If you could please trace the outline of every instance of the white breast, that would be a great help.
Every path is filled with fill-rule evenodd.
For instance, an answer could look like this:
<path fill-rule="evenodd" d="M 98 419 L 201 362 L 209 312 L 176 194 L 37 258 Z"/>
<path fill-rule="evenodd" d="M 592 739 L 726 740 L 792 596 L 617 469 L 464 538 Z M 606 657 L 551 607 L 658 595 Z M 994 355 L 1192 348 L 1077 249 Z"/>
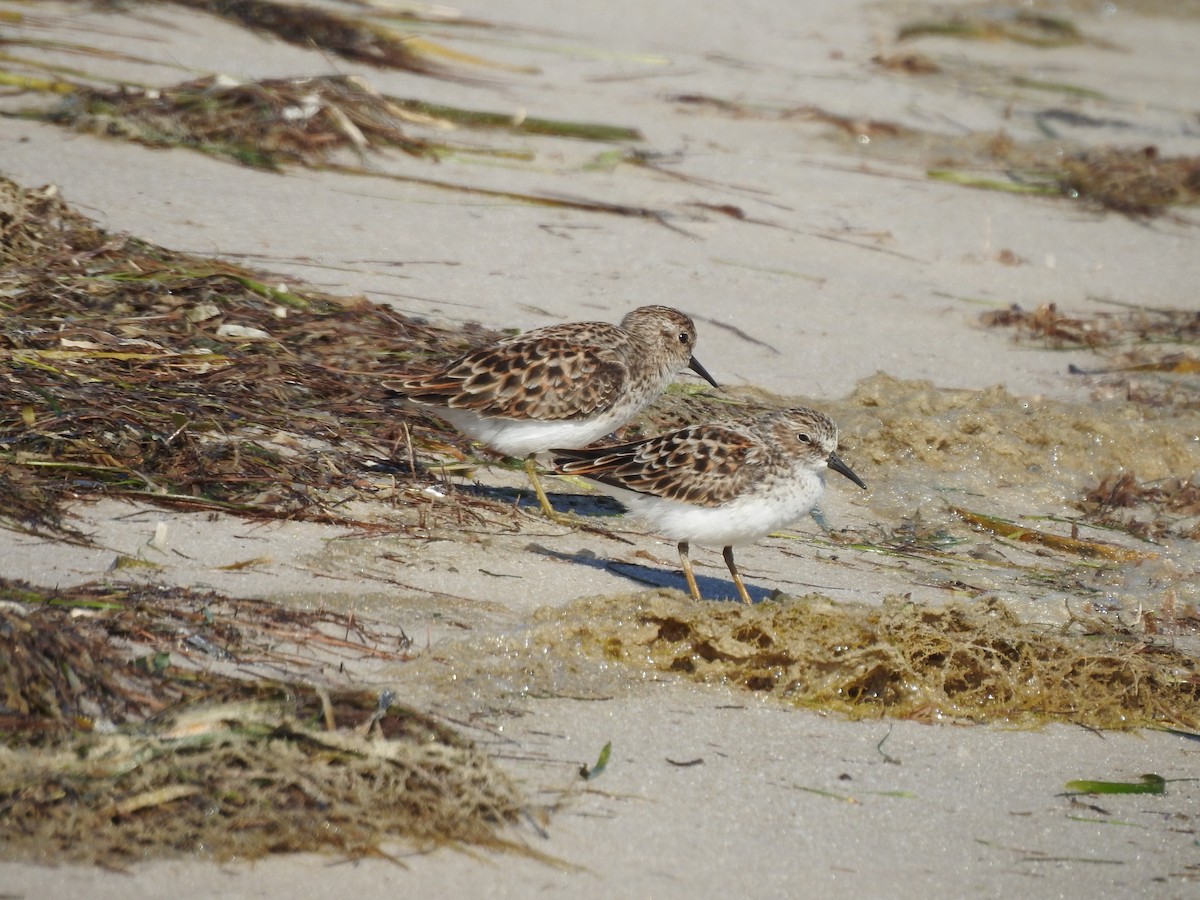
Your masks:
<path fill-rule="evenodd" d="M 472 438 L 507 456 L 520 457 L 554 448 L 575 449 L 583 447 L 609 434 L 624 422 L 624 417 L 608 413 L 588 419 L 547 421 L 543 420 L 522 420 L 493 417 L 482 417 L 473 411 L 453 408 L 436 408 L 433 412 Z"/>
<path fill-rule="evenodd" d="M 719 507 L 700 507 L 600 484 L 595 485 L 621 502 L 629 511 L 645 521 L 657 532 L 673 540 L 721 547 L 748 544 L 772 532 L 797 522 L 808 513 L 822 495 L 824 486 L 820 476 L 810 470 L 797 477 L 773 482 L 769 489 L 752 490 Z"/>

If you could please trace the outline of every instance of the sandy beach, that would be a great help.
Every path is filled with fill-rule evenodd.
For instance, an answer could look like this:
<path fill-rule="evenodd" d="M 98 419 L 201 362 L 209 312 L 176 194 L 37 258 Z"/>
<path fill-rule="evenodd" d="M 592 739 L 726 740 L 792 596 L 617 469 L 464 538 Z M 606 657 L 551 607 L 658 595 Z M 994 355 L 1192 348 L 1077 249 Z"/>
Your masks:
<path fill-rule="evenodd" d="M 1075 37 L 1056 46 L 985 29 L 982 39 L 900 29 L 957 13 L 979 15 L 987 27 L 1033 28 L 1019 4 L 740 3 L 618 2 L 584 6 L 512 0 L 457 11 L 477 23 L 388 21 L 446 52 L 423 51 L 452 78 L 386 70 L 296 45 L 175 4 L 0 3 L 6 36 L 106 47 L 106 57 L 79 56 L 53 44 L 21 46 L 22 55 L 115 82 L 161 87 L 216 73 L 236 80 L 355 74 L 380 93 L 458 107 L 638 129 L 643 138 L 622 144 L 457 128 L 414 115 L 412 133 L 462 147 L 437 158 L 364 151 L 359 174 L 292 166 L 276 174 L 185 149 L 157 149 L 15 116 L 0 118 L 0 174 L 26 189 L 49 184 L 104 228 L 178 250 L 253 266 L 332 294 L 364 297 L 439 325 L 521 329 L 582 319 L 617 321 L 634 306 L 666 303 L 692 315 L 700 332 L 696 355 L 733 397 L 817 405 L 841 425 L 842 455 L 872 490 L 831 478 L 820 516 L 737 552 L 753 599 L 818 595 L 843 604 L 1004 602 L 1025 622 L 1062 630 L 1072 614 L 1108 616 L 1138 639 L 1200 654 L 1188 616 L 1168 628 L 1164 610 L 1192 610 L 1200 600 L 1197 512 L 1183 510 L 1139 562 L 1083 567 L 1050 549 L 982 535 L 946 510 L 958 506 L 1071 534 L 1085 492 L 1121 471 L 1140 481 L 1194 480 L 1200 469 L 1200 417 L 1194 373 L 1167 384 L 1171 402 L 1137 403 L 1161 376 L 1094 374 L 1114 362 L 1085 346 L 1015 339 L 1013 329 L 984 326 L 982 314 L 1053 305 L 1077 318 L 1127 315 L 1131 309 L 1196 313 L 1200 267 L 1194 206 L 1131 216 L 1079 198 L 984 188 L 984 180 L 1035 183 L 1035 155 L 1116 147 L 1161 158 L 1200 156 L 1200 3 L 1036 4 L 1036 12 L 1072 23 Z M 121 577 L 383 619 L 415 639 L 413 660 L 361 673 L 458 727 L 503 766 L 548 815 L 513 825 L 513 840 L 559 863 L 504 852 L 398 849 L 400 861 L 285 854 L 250 863 L 187 858 L 148 861 L 124 870 L 0 860 L 0 894 L 17 897 L 381 896 L 422 890 L 457 896 L 689 897 L 1192 897 L 1200 880 L 1200 742 L 1171 730 L 1098 731 L 1054 716 L 1040 728 L 847 716 L 806 708 L 719 678 L 689 680 L 635 659 L 615 664 L 586 654 L 588 628 L 684 603 L 675 547 L 630 520 L 604 519 L 615 537 L 550 523 L 527 509 L 501 521 L 411 536 L 89 498 L 71 510 L 90 547 L 0 529 L 0 574 L 50 588 L 109 579 L 115 557 L 151 555 L 160 568 Z M 973 547 L 979 568 L 869 549 L 918 522 Z M 1166 793 L 1082 797 L 1065 786 L 1076 779 L 1134 782 L 1148 772 L 1167 779 Z M 734 596 L 719 551 L 693 551 L 704 596 Z M 460 483 L 502 493 L 524 487 L 521 471 L 492 465 Z M 13 90 L 0 103 L 6 112 L 57 101 Z M 562 505 L 587 509 L 578 483 L 550 484 Z M 598 778 L 579 779 L 607 743 L 613 754 Z M 383 503 L 354 514 L 384 524 L 397 511 Z M 1147 543 L 1082 529 L 1139 554 Z M 551 206 L 513 199 L 517 193 L 573 202 Z"/>

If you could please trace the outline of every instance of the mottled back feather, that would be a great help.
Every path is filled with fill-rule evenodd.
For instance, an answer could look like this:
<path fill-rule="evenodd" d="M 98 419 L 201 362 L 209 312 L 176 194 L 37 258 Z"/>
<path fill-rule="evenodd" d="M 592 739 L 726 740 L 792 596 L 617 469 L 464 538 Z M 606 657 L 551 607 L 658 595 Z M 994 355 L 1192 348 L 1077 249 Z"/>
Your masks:
<path fill-rule="evenodd" d="M 629 338 L 620 328 L 606 323 L 593 323 L 584 334 L 577 325 L 551 326 L 481 347 L 469 352 L 438 372 L 397 380 L 392 386 L 414 401 L 470 410 L 489 416 L 552 421 L 593 415 L 611 408 L 630 383 L 630 371 L 623 358 L 628 355 Z"/>
<path fill-rule="evenodd" d="M 751 482 L 758 478 L 759 469 L 767 461 L 768 451 L 755 437 L 732 425 L 704 424 L 687 427 L 648 439 L 612 447 L 577 450 L 555 450 L 555 468 L 560 474 L 581 475 L 612 486 L 698 506 L 715 507 L 732 500 Z"/>

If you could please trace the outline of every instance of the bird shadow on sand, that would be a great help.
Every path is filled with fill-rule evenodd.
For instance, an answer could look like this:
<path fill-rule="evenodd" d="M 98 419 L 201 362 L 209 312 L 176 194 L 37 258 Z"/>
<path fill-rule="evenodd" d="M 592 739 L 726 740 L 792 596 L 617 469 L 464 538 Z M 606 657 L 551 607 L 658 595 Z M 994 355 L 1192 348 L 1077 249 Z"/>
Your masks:
<path fill-rule="evenodd" d="M 561 494 L 547 490 L 547 497 L 554 512 L 568 516 L 574 515 L 580 518 L 616 519 L 624 515 L 624 509 L 616 500 L 604 495 Z M 457 490 L 474 496 L 517 508 L 539 517 L 541 512 L 537 498 L 532 489 L 503 486 L 492 486 L 474 483 L 457 486 Z"/>
<path fill-rule="evenodd" d="M 650 588 L 663 588 L 677 590 L 686 594 L 688 590 L 681 568 L 652 566 L 615 560 L 601 556 L 588 548 L 572 552 L 565 552 L 534 544 L 526 548 L 545 556 L 600 571 L 610 572 Z M 697 571 L 696 579 L 703 601 L 720 602 L 739 602 L 736 589 L 730 579 L 703 575 Z M 753 603 L 759 603 L 772 597 L 775 591 L 747 584 L 747 590 Z M 579 515 L 579 507 L 571 507 L 571 511 Z M 595 498 L 582 497 L 587 501 Z"/>
<path fill-rule="evenodd" d="M 664 568 L 606 559 L 587 549 L 572 553 L 559 551 L 532 544 L 529 549 L 553 558 L 614 573 L 648 587 L 674 589 L 687 593 L 687 585 L 681 568 Z M 576 517 L 583 523 L 598 519 L 596 524 L 621 521 L 625 511 L 619 502 L 603 494 L 556 493 L 547 491 L 547 496 L 555 513 Z M 533 491 L 527 488 L 491 486 L 476 483 L 458 486 L 458 490 L 495 502 L 512 505 L 535 516 L 541 516 L 539 505 Z M 737 590 L 731 579 L 704 575 L 697 571 L 696 580 L 703 600 L 717 602 L 738 602 Z M 755 604 L 773 597 L 775 590 L 747 584 L 747 592 Z"/>
<path fill-rule="evenodd" d="M 668 570 L 610 560 L 604 562 L 604 569 L 649 586 L 671 588 L 687 593 L 686 581 L 681 569 Z M 740 603 L 735 585 L 729 579 L 703 575 L 697 572 L 695 577 L 703 602 L 729 602 Z M 760 603 L 772 597 L 776 591 L 747 584 L 746 589 L 753 603 Z M 693 567 L 696 562 L 693 552 Z"/>

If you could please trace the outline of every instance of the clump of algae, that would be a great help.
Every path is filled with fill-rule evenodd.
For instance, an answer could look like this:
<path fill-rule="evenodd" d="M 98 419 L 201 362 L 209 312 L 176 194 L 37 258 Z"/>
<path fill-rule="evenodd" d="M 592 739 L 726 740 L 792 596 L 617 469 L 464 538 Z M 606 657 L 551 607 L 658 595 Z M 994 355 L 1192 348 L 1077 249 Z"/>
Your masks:
<path fill-rule="evenodd" d="M 807 708 L 835 711 L 856 718 L 887 716 L 925 721 L 956 720 L 1030 727 L 1056 720 L 1115 730 L 1157 725 L 1195 728 L 1200 722 L 1200 660 L 1170 647 L 1126 640 L 1121 634 L 1077 634 L 1023 623 L 999 600 L 926 607 L 895 596 L 879 606 L 836 604 L 819 594 L 752 605 L 696 603 L 676 592 L 658 591 L 628 597 L 579 600 L 563 611 L 546 611 L 538 637 L 553 650 L 714 683 L 727 684 Z"/>
<path fill-rule="evenodd" d="M 1074 485 L 1092 478 L 1097 468 L 1130 471 L 1145 479 L 1158 479 L 1196 470 L 1200 455 L 1192 436 L 1200 426 L 1200 417 L 1193 410 L 1155 409 L 1119 401 L 1083 403 L 1017 397 L 999 385 L 981 391 L 941 389 L 926 381 L 907 381 L 880 373 L 860 382 L 846 403 L 833 410 L 856 460 L 894 465 L 910 463 L 941 474 L 976 469 L 984 477 L 981 483 L 1042 484 L 1052 472 Z"/>
<path fill-rule="evenodd" d="M 241 675 L 252 671 L 256 662 L 274 661 L 275 672 L 291 673 L 290 681 L 249 680 L 226 674 L 210 660 L 201 668 L 171 663 L 186 656 L 184 635 L 206 629 L 202 620 L 185 626 L 186 610 L 177 611 L 175 641 L 159 641 L 159 623 L 195 596 L 169 590 L 49 592 L 0 580 L 0 860 L 95 863 L 118 868 L 146 859 L 184 855 L 252 859 L 279 852 L 332 852 L 350 856 L 383 855 L 385 844 L 400 842 L 408 847 L 479 846 L 539 855 L 504 835 L 526 806 L 519 788 L 482 749 L 437 719 L 396 701 L 391 692 L 319 686 L 321 667 L 293 654 L 288 665 L 256 639 L 286 623 L 309 639 L 320 639 L 320 624 L 294 613 L 243 600 L 237 617 L 222 611 L 223 598 L 213 597 L 209 610 L 217 624 L 204 646 L 228 645 L 221 658 L 236 659 Z M 357 640 L 353 622 L 342 619 L 342 649 L 365 654 L 373 648 Z M 174 648 L 137 658 L 123 638 Z M 220 628 L 220 619 L 237 618 L 237 628 Z"/>
<path fill-rule="evenodd" d="M 178 712 L 138 730 L 103 735 L 77 733 L 49 740 L 42 749 L 0 750 L 0 805 L 7 821 L 0 843 L 0 857 L 46 862 L 78 861 L 119 867 L 145 858 L 199 854 L 218 859 L 255 859 L 271 853 L 329 851 L 353 856 L 382 854 L 382 842 L 400 840 L 415 846 L 454 845 L 514 846 L 501 837 L 500 828 L 515 821 L 522 803 L 518 788 L 482 752 L 434 720 L 363 691 L 318 692 L 308 689 L 240 685 L 221 698 Z M 370 734 L 353 726 L 374 721 Z"/>

